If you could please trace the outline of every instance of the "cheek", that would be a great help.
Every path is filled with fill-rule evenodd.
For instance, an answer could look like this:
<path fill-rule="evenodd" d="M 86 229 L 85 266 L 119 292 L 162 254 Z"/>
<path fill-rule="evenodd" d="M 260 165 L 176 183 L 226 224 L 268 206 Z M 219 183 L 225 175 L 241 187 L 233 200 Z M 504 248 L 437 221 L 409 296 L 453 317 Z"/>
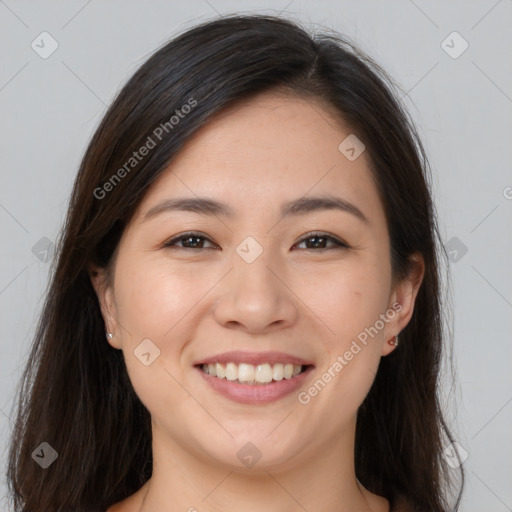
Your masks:
<path fill-rule="evenodd" d="M 185 377 L 181 363 L 183 354 L 190 341 L 197 337 L 196 333 L 201 324 L 201 320 L 209 314 L 208 294 L 225 272 L 218 272 L 207 266 L 183 265 L 173 265 L 168 260 L 160 258 L 156 260 L 132 259 L 124 258 L 116 267 L 116 298 L 118 319 L 123 328 L 123 350 L 127 368 L 135 388 L 142 397 L 154 394 L 154 389 L 169 391 L 169 384 L 174 385 L 178 397 L 182 390 L 175 382 L 182 382 Z M 149 366 L 145 366 L 135 356 L 140 350 L 141 342 L 148 338 L 157 348 L 150 344 L 157 356 Z"/>
<path fill-rule="evenodd" d="M 126 261 L 119 265 L 116 287 L 119 320 L 126 323 L 127 329 L 134 339 L 148 337 L 163 341 L 167 335 L 187 313 L 192 311 L 211 286 L 208 276 L 203 273 L 200 275 L 191 268 L 187 269 L 182 267 L 177 270 L 164 261 L 152 263 L 138 263 Z"/>
<path fill-rule="evenodd" d="M 322 321 L 325 326 L 324 335 L 319 337 L 325 356 L 322 360 L 318 378 L 323 382 L 306 392 L 328 410 L 347 419 L 357 410 L 372 385 L 380 360 L 384 333 L 379 316 L 385 313 L 389 291 L 390 279 L 383 264 L 376 262 L 372 264 L 352 264 L 327 273 L 304 279 L 301 293 L 310 299 L 305 303 Z M 307 289 L 316 291 L 306 294 Z M 325 383 L 326 393 L 323 389 Z"/>
<path fill-rule="evenodd" d="M 326 267 L 313 273 L 304 272 L 297 281 L 295 288 L 309 310 L 322 320 L 325 327 L 326 339 L 329 339 L 330 349 L 342 350 L 348 342 L 353 339 L 366 328 L 371 327 L 379 318 L 379 314 L 384 313 L 389 292 L 390 278 L 383 265 L 377 262 L 369 263 L 352 259 L 335 266 Z"/>
<path fill-rule="evenodd" d="M 178 383 L 184 381 L 183 369 L 179 363 L 182 352 L 188 341 L 194 337 L 195 323 L 191 322 L 202 306 L 201 299 L 212 285 L 205 274 L 182 269 L 178 271 L 166 262 L 145 263 L 141 260 L 124 258 L 116 266 L 116 302 L 119 322 L 123 329 L 123 351 L 129 378 L 138 396 L 152 414 L 158 416 L 158 411 L 174 410 L 179 404 L 188 402 L 188 394 Z M 152 342 L 144 341 L 145 352 L 149 352 L 151 363 L 147 366 L 138 357 L 142 352 L 139 348 L 144 339 Z"/>

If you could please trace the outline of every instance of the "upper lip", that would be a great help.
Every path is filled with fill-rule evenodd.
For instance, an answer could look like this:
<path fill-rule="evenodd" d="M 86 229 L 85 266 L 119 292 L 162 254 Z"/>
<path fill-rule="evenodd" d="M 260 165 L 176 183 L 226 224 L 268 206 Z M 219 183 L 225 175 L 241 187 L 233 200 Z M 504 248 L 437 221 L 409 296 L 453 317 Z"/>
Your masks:
<path fill-rule="evenodd" d="M 194 365 L 207 364 L 224 363 L 224 364 L 232 362 L 236 364 L 245 363 L 255 365 L 267 363 L 271 364 L 271 365 L 280 363 L 285 364 L 290 363 L 296 365 L 312 365 L 311 362 L 299 357 L 286 353 L 273 351 L 261 352 L 229 351 L 204 358 L 195 362 Z"/>

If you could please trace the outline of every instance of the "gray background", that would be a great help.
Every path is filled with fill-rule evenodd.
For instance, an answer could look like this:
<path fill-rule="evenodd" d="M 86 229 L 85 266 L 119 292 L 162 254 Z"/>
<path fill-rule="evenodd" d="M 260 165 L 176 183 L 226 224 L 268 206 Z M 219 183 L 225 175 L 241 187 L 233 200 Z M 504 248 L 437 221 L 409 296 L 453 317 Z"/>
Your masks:
<path fill-rule="evenodd" d="M 512 346 L 509 333 L 512 327 L 512 240 L 509 227 L 512 209 L 511 137 L 512 131 L 512 0 L 430 2 L 419 0 L 343 2 L 319 1 L 238 2 L 223 0 L 163 1 L 36 1 L 0 0 L 0 112 L 0 224 L 2 244 L 0 254 L 0 448 L 4 462 L 11 421 L 13 395 L 35 326 L 47 282 L 51 244 L 56 240 L 66 208 L 70 189 L 85 146 L 115 93 L 137 67 L 170 36 L 218 13 L 249 12 L 283 13 L 304 23 L 321 23 L 349 35 L 396 79 L 404 91 L 403 101 L 414 117 L 430 157 L 435 176 L 434 189 L 443 239 L 450 249 L 454 304 L 454 343 L 459 385 L 454 390 L 448 377 L 443 388 L 446 396 L 457 402 L 456 437 L 469 456 L 464 463 L 468 477 L 462 512 L 512 512 Z M 58 49 L 45 60 L 31 48 L 32 41 L 48 50 L 51 41 L 38 36 L 45 30 L 58 42 Z M 455 59 L 465 43 L 456 37 L 445 38 L 455 30 L 470 46 Z M 0 500 L 7 490 L 2 477 Z"/>

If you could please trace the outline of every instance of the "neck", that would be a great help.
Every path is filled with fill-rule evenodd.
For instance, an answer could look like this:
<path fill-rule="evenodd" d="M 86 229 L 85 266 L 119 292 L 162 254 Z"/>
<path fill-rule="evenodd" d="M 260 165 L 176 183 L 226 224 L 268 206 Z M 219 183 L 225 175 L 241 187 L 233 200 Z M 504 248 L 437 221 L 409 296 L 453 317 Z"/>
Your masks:
<path fill-rule="evenodd" d="M 291 460 L 275 465 L 256 464 L 251 469 L 219 464 L 172 441 L 157 425 L 153 423 L 153 473 L 151 478 L 140 491 L 138 512 L 172 512 L 177 510 L 191 512 L 223 512 L 227 510 L 243 510 L 247 512 L 287 512 L 321 510 L 325 512 L 345 512 L 357 510 L 361 512 L 388 512 L 388 501 L 370 493 L 359 484 L 355 475 L 353 455 L 355 427 L 355 421 L 346 432 L 331 440 L 318 440 L 315 446 L 305 448 Z"/>

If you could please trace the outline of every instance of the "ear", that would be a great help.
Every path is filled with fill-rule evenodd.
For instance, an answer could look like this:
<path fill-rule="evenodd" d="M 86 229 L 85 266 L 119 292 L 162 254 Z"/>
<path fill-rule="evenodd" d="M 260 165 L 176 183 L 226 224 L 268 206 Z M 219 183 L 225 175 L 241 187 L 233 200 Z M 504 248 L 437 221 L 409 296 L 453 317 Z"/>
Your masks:
<path fill-rule="evenodd" d="M 396 313 L 392 319 L 387 323 L 385 333 L 385 342 L 382 348 L 382 356 L 386 356 L 397 347 L 386 342 L 400 333 L 408 324 L 413 314 L 415 302 L 419 289 L 424 277 L 425 269 L 424 259 L 420 253 L 415 253 L 410 257 L 411 263 L 411 269 L 408 276 L 396 283 L 391 292 L 388 308 Z"/>
<path fill-rule="evenodd" d="M 114 297 L 113 288 L 109 282 L 106 269 L 91 265 L 88 270 L 90 279 L 99 301 L 101 312 L 104 320 L 106 332 L 107 331 L 113 334 L 113 339 L 107 339 L 108 343 L 115 348 L 120 349 L 120 332 L 118 322 L 116 321 L 117 315 Z"/>

